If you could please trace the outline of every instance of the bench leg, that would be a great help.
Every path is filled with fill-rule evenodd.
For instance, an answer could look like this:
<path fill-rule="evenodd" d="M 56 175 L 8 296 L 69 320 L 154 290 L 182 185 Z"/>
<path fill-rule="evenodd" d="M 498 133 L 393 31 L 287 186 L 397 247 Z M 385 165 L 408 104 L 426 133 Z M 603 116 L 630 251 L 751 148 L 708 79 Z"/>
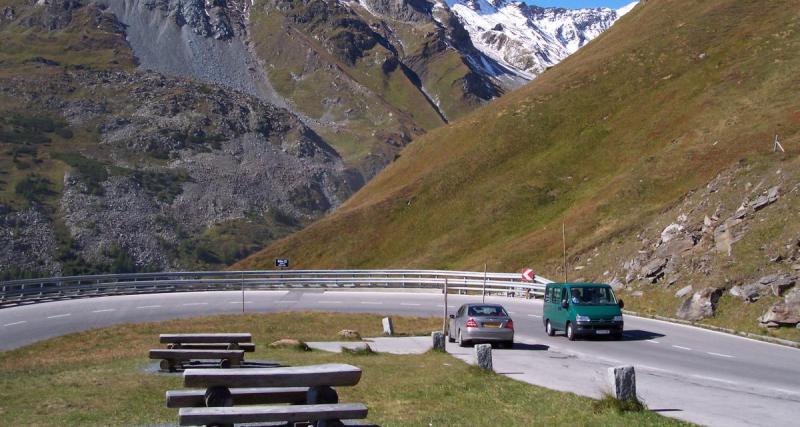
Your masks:
<path fill-rule="evenodd" d="M 172 360 L 169 360 L 165 359 L 160 361 L 160 368 L 162 371 L 169 372 L 176 372 L 179 366 L 179 364 Z"/>
<path fill-rule="evenodd" d="M 308 389 L 306 396 L 306 404 L 336 404 L 339 402 L 338 397 L 338 393 L 332 387 L 326 386 L 315 386 Z"/>
<path fill-rule="evenodd" d="M 229 407 L 233 406 L 233 399 L 229 388 L 222 386 L 214 386 L 207 389 L 204 396 L 204 402 L 206 407 Z"/>

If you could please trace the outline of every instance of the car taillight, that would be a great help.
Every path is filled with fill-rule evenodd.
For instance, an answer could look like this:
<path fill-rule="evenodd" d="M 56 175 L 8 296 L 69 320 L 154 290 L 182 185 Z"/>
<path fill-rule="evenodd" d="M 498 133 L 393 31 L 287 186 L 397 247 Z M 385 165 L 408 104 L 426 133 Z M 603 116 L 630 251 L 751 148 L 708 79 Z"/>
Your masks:
<path fill-rule="evenodd" d="M 514 320 L 510 319 L 506 322 L 505 328 L 511 329 L 513 330 L 514 328 L 513 321 Z"/>
<path fill-rule="evenodd" d="M 477 323 L 474 319 L 470 318 L 466 323 L 466 327 L 471 328 L 469 327 L 476 328 L 478 327 Z"/>

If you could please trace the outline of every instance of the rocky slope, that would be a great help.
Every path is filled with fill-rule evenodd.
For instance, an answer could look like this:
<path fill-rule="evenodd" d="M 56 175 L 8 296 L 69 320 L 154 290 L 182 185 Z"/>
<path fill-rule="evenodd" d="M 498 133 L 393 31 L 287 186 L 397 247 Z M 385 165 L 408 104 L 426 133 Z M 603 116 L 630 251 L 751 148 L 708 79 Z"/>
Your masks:
<path fill-rule="evenodd" d="M 339 205 L 361 182 L 359 174 L 347 169 L 338 153 L 295 115 L 251 95 L 228 88 L 134 69 L 135 59 L 125 39 L 125 27 L 103 3 L 51 0 L 34 5 L 22 1 L 6 2 L 0 29 L 4 42 L 0 49 L 0 236 L 0 272 L 3 276 L 187 268 L 226 264 L 303 225 Z M 225 38 L 224 26 L 208 24 L 207 29 L 214 40 Z"/>
<path fill-rule="evenodd" d="M 795 5 L 790 1 L 763 2 L 662 0 L 641 3 L 603 35 L 527 85 L 445 127 L 430 132 L 405 149 L 399 158 L 331 215 L 238 264 L 234 268 L 263 266 L 275 255 L 287 256 L 317 267 L 386 267 L 480 269 L 515 271 L 528 265 L 547 278 L 612 282 L 621 290 L 630 309 L 797 339 L 798 328 L 761 328 L 796 324 L 796 303 L 798 215 L 800 116 L 795 68 L 800 67 L 800 15 L 785 12 Z M 566 224 L 569 272 L 562 269 L 562 226 Z M 772 150 L 776 132 L 786 152 Z"/>

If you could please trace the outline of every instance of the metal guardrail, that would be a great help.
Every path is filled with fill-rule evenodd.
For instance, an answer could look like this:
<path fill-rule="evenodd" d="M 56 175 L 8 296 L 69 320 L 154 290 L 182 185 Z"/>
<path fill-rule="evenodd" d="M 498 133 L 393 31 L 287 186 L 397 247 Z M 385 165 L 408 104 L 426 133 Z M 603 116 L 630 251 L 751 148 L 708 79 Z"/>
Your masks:
<path fill-rule="evenodd" d="M 143 293 L 239 290 L 294 289 L 300 288 L 311 289 L 398 288 L 442 289 L 446 282 L 448 290 L 471 293 L 502 293 L 512 296 L 541 296 L 547 283 L 553 282 L 538 276 L 531 282 L 523 281 L 519 273 L 491 273 L 463 271 L 431 270 L 263 270 L 259 271 L 207 271 L 142 273 L 72 276 L 16 280 L 0 282 L 0 308 L 5 307 L 53 300 Z"/>

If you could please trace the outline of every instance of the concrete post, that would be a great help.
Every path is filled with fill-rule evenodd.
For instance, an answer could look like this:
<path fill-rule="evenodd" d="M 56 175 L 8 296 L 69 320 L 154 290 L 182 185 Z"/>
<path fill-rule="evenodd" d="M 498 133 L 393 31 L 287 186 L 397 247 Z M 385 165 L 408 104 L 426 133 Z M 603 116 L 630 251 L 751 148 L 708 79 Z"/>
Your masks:
<path fill-rule="evenodd" d="M 608 368 L 608 379 L 611 392 L 611 395 L 618 400 L 624 401 L 637 399 L 636 388 L 635 371 L 633 366 L 620 366 Z"/>
<path fill-rule="evenodd" d="M 492 349 L 491 344 L 480 344 L 475 346 L 476 360 L 479 367 L 483 369 L 491 371 L 493 370 L 492 357 Z"/>
<path fill-rule="evenodd" d="M 446 351 L 445 344 L 445 335 L 440 331 L 432 331 L 433 349 L 435 351 L 442 351 L 442 352 Z"/>
<path fill-rule="evenodd" d="M 386 317 L 382 319 L 383 331 L 384 335 L 390 336 L 394 336 L 394 331 L 392 319 L 390 317 Z"/>

